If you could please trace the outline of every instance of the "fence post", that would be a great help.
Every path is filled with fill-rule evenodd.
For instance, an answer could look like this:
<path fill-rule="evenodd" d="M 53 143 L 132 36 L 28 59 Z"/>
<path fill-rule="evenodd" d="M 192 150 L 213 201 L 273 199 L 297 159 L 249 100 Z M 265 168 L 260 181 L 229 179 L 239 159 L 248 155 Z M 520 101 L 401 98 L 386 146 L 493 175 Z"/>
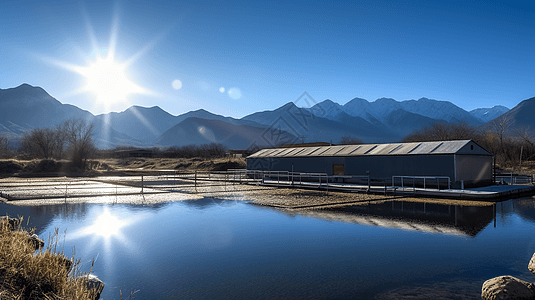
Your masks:
<path fill-rule="evenodd" d="M 142 174 L 141 177 L 141 193 L 145 192 L 143 191 L 144 185 L 144 179 Z"/>

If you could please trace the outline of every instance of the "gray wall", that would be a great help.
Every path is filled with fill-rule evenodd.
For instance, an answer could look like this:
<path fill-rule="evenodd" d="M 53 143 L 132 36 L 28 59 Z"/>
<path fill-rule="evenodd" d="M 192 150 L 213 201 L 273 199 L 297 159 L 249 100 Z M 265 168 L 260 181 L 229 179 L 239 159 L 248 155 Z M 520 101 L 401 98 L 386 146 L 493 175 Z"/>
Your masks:
<path fill-rule="evenodd" d="M 456 155 L 455 157 L 457 170 L 456 179 L 459 183 L 462 179 L 466 184 L 475 184 L 487 182 L 492 182 L 492 156 L 464 155 Z"/>
<path fill-rule="evenodd" d="M 309 172 L 326 173 L 333 176 L 333 164 L 344 164 L 344 170 L 346 175 L 365 175 L 369 170 L 371 178 L 383 180 L 390 179 L 394 175 L 421 176 L 448 176 L 453 180 L 455 175 L 454 170 L 454 159 L 452 154 L 446 155 L 414 155 L 392 156 L 365 156 L 343 157 L 313 157 L 271 158 L 247 158 L 247 168 L 251 170 L 286 171 L 292 171 L 292 163 L 294 172 Z"/>
<path fill-rule="evenodd" d="M 252 170 L 283 171 L 289 171 L 333 174 L 333 164 L 344 164 L 344 175 L 366 175 L 368 170 L 372 179 L 390 181 L 393 176 L 449 176 L 452 182 L 452 187 L 460 188 L 460 180 L 464 181 L 466 187 L 484 184 L 490 184 L 492 180 L 492 156 L 484 155 L 462 155 L 447 154 L 437 155 L 407 155 L 373 156 L 331 157 L 311 157 L 247 158 L 247 169 Z"/>

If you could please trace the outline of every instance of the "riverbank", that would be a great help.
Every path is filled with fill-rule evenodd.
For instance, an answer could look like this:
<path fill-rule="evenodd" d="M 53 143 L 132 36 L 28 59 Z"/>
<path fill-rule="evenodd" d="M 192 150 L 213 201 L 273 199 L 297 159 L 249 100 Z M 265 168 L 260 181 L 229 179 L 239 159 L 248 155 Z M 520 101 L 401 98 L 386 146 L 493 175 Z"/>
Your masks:
<path fill-rule="evenodd" d="M 141 176 L 108 176 L 89 178 L 71 178 L 67 177 L 55 178 L 8 178 L 0 179 L 0 200 L 13 205 L 24 206 L 33 206 L 69 203 L 106 203 L 111 204 L 124 203 L 142 205 L 181 201 L 201 200 L 207 198 L 215 198 L 225 200 L 242 200 L 258 205 L 292 210 L 325 209 L 347 206 L 365 204 L 369 202 L 392 201 L 400 200 L 411 202 L 419 202 L 454 205 L 490 206 L 495 202 L 485 201 L 474 201 L 433 198 L 420 198 L 408 196 L 354 193 L 308 189 L 267 187 L 260 185 L 256 185 L 207 181 L 195 183 L 188 179 L 162 176 L 149 176 L 143 177 L 143 187 Z"/>
<path fill-rule="evenodd" d="M 58 244 L 58 237 L 57 233 L 49 239 L 47 247 L 43 248 L 44 244 L 36 235 L 21 228 L 23 218 L 15 219 L 7 217 L 0 217 L 0 299 L 59 299 L 92 300 L 98 299 L 103 288 L 103 284 L 95 284 L 100 281 L 91 275 L 81 272 L 78 266 L 79 262 L 68 258 L 61 252 L 56 251 Z"/>

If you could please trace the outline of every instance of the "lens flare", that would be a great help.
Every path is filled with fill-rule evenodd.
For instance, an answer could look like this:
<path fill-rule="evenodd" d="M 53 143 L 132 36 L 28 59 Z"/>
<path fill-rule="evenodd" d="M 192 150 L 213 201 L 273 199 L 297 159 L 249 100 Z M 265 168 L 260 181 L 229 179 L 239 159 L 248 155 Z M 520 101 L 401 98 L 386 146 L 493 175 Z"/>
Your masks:
<path fill-rule="evenodd" d="M 172 85 L 173 89 L 178 90 L 180 90 L 181 89 L 183 85 L 182 86 L 182 81 L 177 79 L 175 79 L 174 81 L 173 79 Z"/>
<path fill-rule="evenodd" d="M 198 132 L 205 138 L 211 141 L 212 142 L 216 142 L 216 140 L 215 136 L 211 130 L 203 126 L 199 126 L 201 127 L 198 127 Z"/>
<path fill-rule="evenodd" d="M 229 97 L 235 100 L 240 99 L 242 96 L 241 90 L 239 88 L 233 87 L 234 88 L 230 88 L 228 92 Z"/>

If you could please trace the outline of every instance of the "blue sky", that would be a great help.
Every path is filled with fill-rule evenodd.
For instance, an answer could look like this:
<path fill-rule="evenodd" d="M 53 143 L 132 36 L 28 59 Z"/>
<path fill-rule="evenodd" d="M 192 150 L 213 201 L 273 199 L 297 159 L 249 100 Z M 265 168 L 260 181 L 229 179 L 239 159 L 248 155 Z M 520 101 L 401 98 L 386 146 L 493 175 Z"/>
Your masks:
<path fill-rule="evenodd" d="M 343 104 L 356 97 L 374 100 L 383 96 L 400 100 L 427 98 L 450 101 L 467 110 L 501 104 L 511 108 L 521 101 L 535 96 L 535 4 L 531 1 L 362 1 L 347 2 L 305 1 L 73 1 L 21 1 L 3 1 L 0 11 L 0 89 L 10 88 L 25 83 L 42 87 L 61 102 L 73 104 L 96 114 L 111 111 L 121 111 L 132 105 L 159 106 L 175 115 L 201 108 L 227 116 L 240 117 L 257 111 L 274 109 L 297 98 L 306 90 L 317 102 L 327 99 Z M 125 65 L 127 78 L 144 92 L 132 92 L 121 101 L 96 101 L 94 92 L 82 90 L 89 79 L 65 66 L 86 67 L 93 64 L 98 56 L 105 57 L 113 48 L 114 60 Z M 180 80 L 181 85 L 172 85 L 173 80 Z"/>

